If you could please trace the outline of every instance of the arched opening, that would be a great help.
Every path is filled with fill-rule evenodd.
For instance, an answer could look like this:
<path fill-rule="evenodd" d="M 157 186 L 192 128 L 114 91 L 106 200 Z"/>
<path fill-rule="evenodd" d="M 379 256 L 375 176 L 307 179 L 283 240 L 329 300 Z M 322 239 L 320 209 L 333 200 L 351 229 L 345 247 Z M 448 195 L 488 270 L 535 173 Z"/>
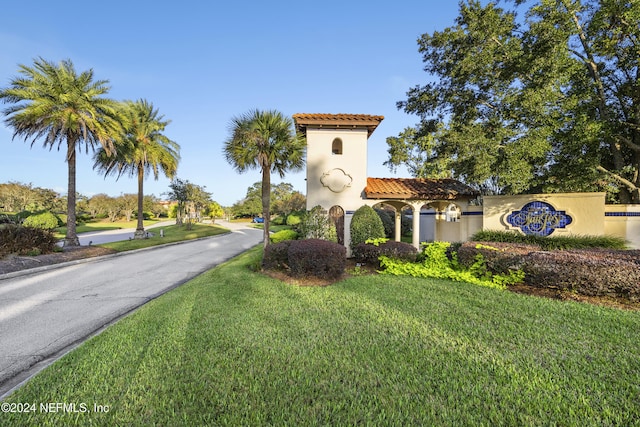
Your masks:
<path fill-rule="evenodd" d="M 339 138 L 335 138 L 332 143 L 332 154 L 335 155 L 342 155 L 343 153 L 343 143 L 341 139 Z"/>
<path fill-rule="evenodd" d="M 452 203 L 446 207 L 445 212 L 445 221 L 448 222 L 459 222 L 461 217 L 461 210 L 456 204 Z"/>
<path fill-rule="evenodd" d="M 345 221 L 345 213 L 342 207 L 335 205 L 330 208 L 329 212 L 329 216 L 334 225 L 335 225 L 338 242 L 339 244 L 344 245 L 345 241 L 344 229 L 345 229 L 344 225 Z"/>

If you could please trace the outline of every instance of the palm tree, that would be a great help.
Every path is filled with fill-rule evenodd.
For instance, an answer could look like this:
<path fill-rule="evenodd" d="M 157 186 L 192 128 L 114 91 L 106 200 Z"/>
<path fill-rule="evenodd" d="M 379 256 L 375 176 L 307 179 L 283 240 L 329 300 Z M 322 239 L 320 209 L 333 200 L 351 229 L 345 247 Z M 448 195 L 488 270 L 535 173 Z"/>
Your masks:
<path fill-rule="evenodd" d="M 263 243 L 266 248 L 269 242 L 271 172 L 277 172 L 282 178 L 287 170 L 300 170 L 304 165 L 304 156 L 306 144 L 305 138 L 293 130 L 293 121 L 278 111 L 262 111 L 257 109 L 231 119 L 230 127 L 231 137 L 225 142 L 224 153 L 227 160 L 238 172 L 242 173 L 250 169 L 259 168 L 262 173 L 262 201 L 264 224 L 264 239 Z"/>
<path fill-rule="evenodd" d="M 66 145 L 66 161 L 68 165 L 67 215 L 67 229 L 63 246 L 80 246 L 76 231 L 76 147 L 84 143 L 86 151 L 100 147 L 110 154 L 116 151 L 117 139 L 121 132 L 117 102 L 102 96 L 110 90 L 107 79 L 94 81 L 93 69 L 77 74 L 71 61 L 64 60 L 57 64 L 38 58 L 32 66 L 18 65 L 21 76 L 13 79 L 8 88 L 0 90 L 0 99 L 5 103 L 13 104 L 4 110 L 5 123 L 14 130 L 13 137 L 23 137 L 25 142 L 31 138 L 31 147 L 38 139 L 43 138 L 43 146 L 51 148 L 56 145 L 59 151 L 64 141 Z"/>
<path fill-rule="evenodd" d="M 105 175 L 116 174 L 118 178 L 127 172 L 131 176 L 137 176 L 138 184 L 138 204 L 137 227 L 133 238 L 140 239 L 146 237 L 143 222 L 143 185 L 145 174 L 152 172 L 157 181 L 160 170 L 169 178 L 174 178 L 179 162 L 179 145 L 167 137 L 163 133 L 170 121 L 163 121 L 164 116 L 160 115 L 153 105 L 145 100 L 140 100 L 135 102 L 127 101 L 123 103 L 124 117 L 123 125 L 125 129 L 124 146 L 114 154 L 110 154 L 106 149 L 101 149 L 96 153 L 94 167 L 104 171 Z"/>

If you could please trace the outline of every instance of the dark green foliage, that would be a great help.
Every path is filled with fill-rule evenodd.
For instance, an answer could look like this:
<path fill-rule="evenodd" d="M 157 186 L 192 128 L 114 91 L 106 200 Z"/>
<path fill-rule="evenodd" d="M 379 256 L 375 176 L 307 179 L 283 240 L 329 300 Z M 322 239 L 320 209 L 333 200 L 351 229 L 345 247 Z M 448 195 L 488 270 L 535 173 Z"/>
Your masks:
<path fill-rule="evenodd" d="M 551 236 L 547 237 L 531 235 L 525 235 L 519 232 L 503 231 L 484 230 L 478 232 L 472 236 L 470 240 L 481 242 L 499 242 L 516 243 L 538 245 L 544 250 L 582 249 L 595 248 L 618 249 L 624 249 L 626 246 L 624 239 L 613 236 Z"/>
<path fill-rule="evenodd" d="M 299 226 L 301 236 L 306 239 L 320 239 L 337 242 L 337 234 L 335 226 L 321 206 L 316 206 L 303 216 L 302 221 Z"/>
<path fill-rule="evenodd" d="M 282 242 L 288 240 L 296 240 L 298 237 L 298 233 L 294 230 L 289 229 L 285 229 L 274 233 L 270 235 L 271 244 L 272 243 L 277 243 Z"/>
<path fill-rule="evenodd" d="M 48 230 L 52 230 L 60 226 L 60 222 L 57 216 L 49 211 L 45 211 L 40 213 L 31 215 L 24 219 L 23 226 L 27 227 L 38 228 Z"/>
<path fill-rule="evenodd" d="M 292 240 L 287 240 L 269 245 L 265 248 L 262 263 L 263 268 L 276 270 L 288 268 L 289 263 L 288 260 L 288 253 Z"/>
<path fill-rule="evenodd" d="M 292 241 L 289 247 L 288 254 L 288 260 L 291 273 L 295 276 L 312 276 L 324 278 L 336 278 L 341 276 L 344 272 L 346 264 L 346 248 L 339 244 L 319 239 L 308 239 L 302 240 Z"/>
<path fill-rule="evenodd" d="M 385 256 L 389 258 L 411 262 L 416 261 L 417 253 L 417 249 L 412 245 L 404 242 L 388 241 L 378 245 L 367 243 L 362 243 L 354 247 L 352 255 L 356 261 L 372 265 L 379 266 L 379 260 L 380 256 Z"/>
<path fill-rule="evenodd" d="M 389 167 L 406 166 L 414 176 L 435 176 L 448 173 L 489 193 L 516 194 L 526 192 L 607 191 L 609 199 L 625 203 L 640 203 L 640 107 L 638 40 L 640 36 L 640 2 L 627 0 L 535 1 L 512 0 L 508 1 L 460 1 L 460 15 L 447 27 L 423 34 L 417 41 L 427 75 L 425 84 L 412 86 L 397 106 L 420 120 L 414 129 L 406 129 L 396 137 L 389 137 Z"/>
<path fill-rule="evenodd" d="M 357 245 L 364 242 L 369 239 L 385 238 L 385 233 L 382 221 L 374 209 L 366 205 L 364 205 L 355 211 L 350 225 L 351 239 L 351 248 L 353 249 Z"/>
<path fill-rule="evenodd" d="M 51 231 L 37 228 L 25 227 L 11 224 L 7 224 L 0 228 L 0 258 L 10 254 L 26 255 L 31 254 L 41 254 L 54 252 L 57 240 Z"/>
<path fill-rule="evenodd" d="M 394 237 L 395 230 L 395 226 L 394 213 L 388 210 L 384 209 L 374 209 L 380 218 L 384 227 L 385 237 L 390 238 Z"/>
<path fill-rule="evenodd" d="M 637 250 L 624 256 L 606 251 L 557 251 L 553 252 L 536 252 L 528 255 L 523 266 L 525 274 L 525 282 L 531 286 L 551 288 L 572 291 L 585 295 L 598 296 L 621 296 L 635 301 L 640 300 L 640 255 Z"/>

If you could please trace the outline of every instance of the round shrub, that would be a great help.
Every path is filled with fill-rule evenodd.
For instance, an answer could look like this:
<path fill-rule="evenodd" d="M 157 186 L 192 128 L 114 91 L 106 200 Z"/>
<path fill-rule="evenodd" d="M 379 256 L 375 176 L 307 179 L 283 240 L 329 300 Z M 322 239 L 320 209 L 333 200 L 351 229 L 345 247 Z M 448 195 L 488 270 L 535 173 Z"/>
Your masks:
<path fill-rule="evenodd" d="M 369 206 L 365 205 L 355 211 L 350 225 L 351 239 L 351 247 L 352 249 L 359 244 L 364 242 L 369 239 L 385 238 L 385 233 L 382 221 L 374 209 Z"/>
<path fill-rule="evenodd" d="M 275 270 L 288 268 L 289 263 L 288 260 L 288 253 L 292 240 L 285 240 L 281 242 L 268 245 L 264 251 L 262 266 L 266 269 L 271 269 Z"/>
<path fill-rule="evenodd" d="M 290 226 L 296 227 L 297 226 L 302 222 L 302 218 L 304 214 L 296 212 L 288 215 L 286 219 L 286 224 Z"/>
<path fill-rule="evenodd" d="M 270 241 L 273 243 L 277 243 L 288 240 L 295 240 L 298 238 L 298 234 L 295 230 L 285 229 L 286 230 L 281 230 L 270 235 Z"/>
<path fill-rule="evenodd" d="M 346 264 L 346 248 L 340 244 L 319 239 L 307 239 L 303 240 L 291 241 L 288 252 L 288 258 L 289 266 L 293 275 L 298 277 L 311 276 L 333 279 L 339 277 L 343 274 Z"/>
<path fill-rule="evenodd" d="M 52 230 L 58 227 L 59 223 L 58 217 L 54 214 L 48 211 L 37 214 L 31 215 L 24 219 L 23 224 L 25 227 L 38 228 L 48 230 Z"/>

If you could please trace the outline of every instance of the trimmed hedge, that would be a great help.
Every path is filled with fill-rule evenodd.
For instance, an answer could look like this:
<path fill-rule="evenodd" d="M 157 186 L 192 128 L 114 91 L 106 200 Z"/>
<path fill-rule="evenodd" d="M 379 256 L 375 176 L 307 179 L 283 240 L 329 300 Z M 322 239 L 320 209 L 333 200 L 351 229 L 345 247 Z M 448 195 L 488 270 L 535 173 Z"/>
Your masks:
<path fill-rule="evenodd" d="M 0 258 L 10 254 L 27 255 L 36 255 L 55 252 L 57 240 L 51 231 L 37 228 L 25 227 L 12 224 L 7 224 L 0 228 Z"/>
<path fill-rule="evenodd" d="M 388 241 L 378 245 L 367 243 L 361 243 L 355 246 L 352 252 L 352 254 L 356 262 L 366 263 L 380 267 L 379 260 L 380 256 L 385 256 L 391 259 L 402 260 L 402 261 L 415 262 L 418 254 L 416 248 L 412 245 L 404 242 Z"/>
<path fill-rule="evenodd" d="M 585 249 L 544 251 L 540 246 L 523 244 L 494 242 L 465 242 L 459 247 L 457 254 L 459 265 L 469 268 L 481 254 L 487 268 L 492 274 L 506 274 L 510 271 L 521 269 L 525 274 L 525 283 L 535 287 L 550 288 L 570 291 L 589 296 L 617 296 L 635 300 L 640 300 L 640 250 Z"/>
<path fill-rule="evenodd" d="M 299 233 L 294 230 L 286 229 L 285 230 L 281 230 L 270 235 L 270 241 L 273 243 L 279 243 L 288 240 L 295 240 L 298 238 L 298 234 Z"/>
<path fill-rule="evenodd" d="M 336 278 L 342 275 L 346 266 L 346 248 L 339 244 L 319 239 L 308 239 L 304 240 L 291 241 L 288 251 L 288 261 L 291 272 L 294 276 L 312 276 L 324 278 Z"/>
<path fill-rule="evenodd" d="M 494 242 L 475 242 L 471 241 L 462 243 L 457 250 L 458 261 L 460 265 L 469 268 L 476 262 L 478 254 L 482 255 L 489 271 L 494 274 L 506 274 L 515 269 L 519 269 L 528 254 L 541 250 L 541 246 L 530 244 L 525 244 Z"/>
<path fill-rule="evenodd" d="M 489 242 L 494 243 L 499 242 L 523 244 L 531 244 L 538 245 L 544 250 L 590 249 L 595 248 L 622 249 L 626 249 L 626 244 L 625 240 L 619 237 L 611 236 L 591 236 L 587 235 L 577 236 L 547 236 L 527 235 L 514 231 L 506 231 L 485 230 L 475 233 L 470 240 L 474 241 Z"/>
<path fill-rule="evenodd" d="M 267 246 L 264 251 L 262 266 L 266 269 L 271 269 L 275 270 L 288 268 L 288 253 L 292 240 L 286 240 L 281 242 L 268 245 Z"/>
<path fill-rule="evenodd" d="M 22 225 L 26 227 L 40 228 L 41 229 L 52 230 L 56 228 L 60 225 L 58 217 L 54 214 L 48 211 L 47 211 L 31 215 L 25 218 Z"/>
<path fill-rule="evenodd" d="M 616 254 L 622 251 L 564 251 L 544 252 L 533 252 L 527 256 L 522 266 L 525 273 L 525 282 L 531 286 L 552 288 L 571 291 L 590 296 L 622 296 L 634 301 L 640 300 L 640 256 L 636 254 Z"/>

